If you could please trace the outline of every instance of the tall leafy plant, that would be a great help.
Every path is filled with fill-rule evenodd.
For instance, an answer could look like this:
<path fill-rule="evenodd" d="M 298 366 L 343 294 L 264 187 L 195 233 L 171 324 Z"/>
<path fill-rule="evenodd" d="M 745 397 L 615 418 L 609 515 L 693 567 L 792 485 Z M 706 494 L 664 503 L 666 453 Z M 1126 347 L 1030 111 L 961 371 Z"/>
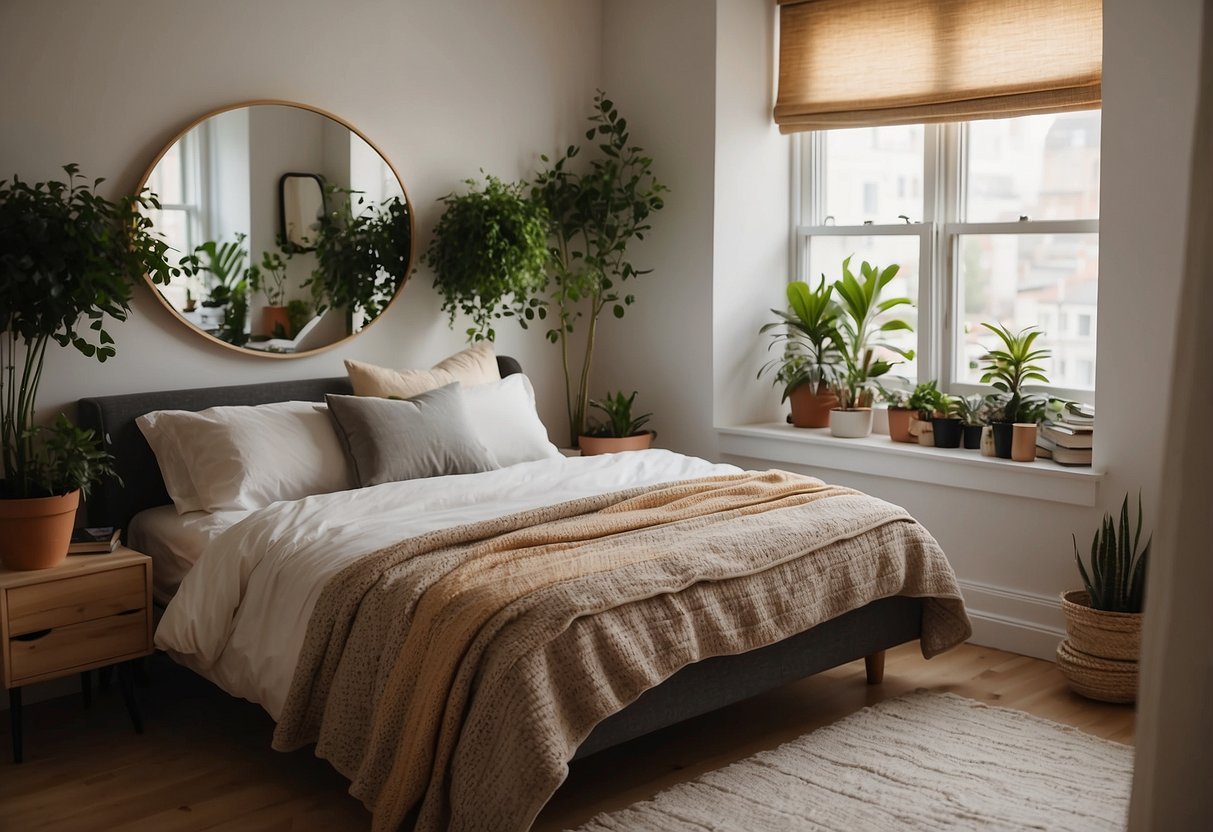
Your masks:
<path fill-rule="evenodd" d="M 863 260 L 858 277 L 849 268 L 852 256 L 843 259 L 841 278 L 833 283 L 843 313 L 839 319 L 839 345 L 845 368 L 845 376 L 836 388 L 842 409 L 871 406 L 879 379 L 897 363 L 881 356 L 881 352 L 899 355 L 909 360 L 913 358 L 915 352 L 894 344 L 885 338 L 888 333 L 914 330 L 907 320 L 887 315 L 890 311 L 900 306 L 912 306 L 912 301 L 905 297 L 882 298 L 883 291 L 899 272 L 899 266 L 894 264 L 882 269 Z"/>
<path fill-rule="evenodd" d="M 468 194 L 443 196 L 444 209 L 423 260 L 435 273 L 434 285 L 443 298 L 442 309 L 448 313 L 452 324 L 459 311 L 471 318 L 473 325 L 466 330 L 469 341 L 495 340 L 494 320 L 515 316 L 524 329 L 532 319 L 546 317 L 546 308 L 537 296 L 547 281 L 549 219 L 545 206 L 529 199 L 521 184 L 508 184 L 488 174 L 482 190 L 474 180 L 467 180 Z"/>
<path fill-rule="evenodd" d="M 786 290 L 788 311 L 771 309 L 781 320 L 766 324 L 759 329 L 761 334 L 773 333 L 768 349 L 781 346 L 781 355 L 768 361 L 759 371 L 758 377 L 774 369 L 776 383 L 783 383 L 782 399 L 786 400 L 797 387 L 807 383 L 816 390 L 821 384 L 830 384 L 836 381 L 843 362 L 838 325 L 841 309 L 833 297 L 834 286 L 826 283 L 824 274 L 815 288 L 802 281 L 789 282 Z"/>
<path fill-rule="evenodd" d="M 103 179 L 86 184 L 76 164 L 64 165 L 68 182 L 50 181 L 30 184 L 17 177 L 0 182 L 0 447 L 4 476 L 0 497 L 17 498 L 49 496 L 87 487 L 109 470 L 105 455 L 98 450 L 91 432 L 79 430 L 63 417 L 47 428 L 35 424 L 35 407 L 48 346 L 52 342 L 102 362 L 115 355 L 115 341 L 106 328 L 108 320 L 126 320 L 133 283 L 145 274 L 162 285 L 187 270 L 167 262 L 168 244 L 151 232 L 151 222 L 141 210 L 160 207 L 154 194 L 142 194 L 111 201 L 96 192 Z"/>
<path fill-rule="evenodd" d="M 982 326 L 995 333 L 1003 343 L 1003 349 L 991 349 L 982 357 L 986 363 L 981 380 L 982 384 L 989 384 L 1006 395 L 1007 399 L 1000 421 L 1009 422 L 1036 421 L 1035 416 L 1042 411 L 1042 405 L 1048 400 L 1044 397 L 1025 394 L 1023 385 L 1032 380 L 1047 384 L 1048 380 L 1038 362 L 1050 356 L 1048 349 L 1033 349 L 1036 339 L 1044 333 L 1034 327 L 1028 327 L 1014 334 L 1005 325 L 985 323 Z"/>
<path fill-rule="evenodd" d="M 626 282 L 652 270 L 636 268 L 628 255 L 629 246 L 650 230 L 649 217 L 664 206 L 662 195 L 667 189 L 652 175 L 652 160 L 631 140 L 627 122 L 604 92 L 598 91 L 585 140 L 595 142 L 597 153 L 580 172 L 574 167 L 581 148 L 572 144 L 556 162 L 541 157 L 549 166 L 538 175 L 531 190 L 532 199 L 545 208 L 551 220 L 551 254 L 547 292 L 551 325 L 546 337 L 560 346 L 571 441 L 575 443 L 585 427 L 590 376 L 599 317 L 608 307 L 616 318 L 622 318 L 635 297 L 623 289 Z M 574 366 L 574 351 L 581 352 L 580 368 Z M 574 334 L 583 334 L 580 346 L 574 343 Z"/>
<path fill-rule="evenodd" d="M 1078 549 L 1076 537 L 1073 537 L 1075 559 L 1093 609 L 1114 612 L 1139 613 L 1143 610 L 1147 566 L 1152 537 L 1140 548 L 1143 516 L 1140 493 L 1136 529 L 1131 528 L 1127 493 L 1122 504 L 1118 523 L 1110 514 L 1105 514 L 1101 528 L 1096 532 L 1092 541 L 1088 570 Z"/>

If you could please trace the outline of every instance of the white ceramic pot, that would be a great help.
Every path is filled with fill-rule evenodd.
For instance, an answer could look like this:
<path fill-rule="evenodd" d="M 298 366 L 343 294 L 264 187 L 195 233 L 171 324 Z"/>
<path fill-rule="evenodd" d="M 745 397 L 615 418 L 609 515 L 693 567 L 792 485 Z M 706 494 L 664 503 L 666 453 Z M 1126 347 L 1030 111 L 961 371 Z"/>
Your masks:
<path fill-rule="evenodd" d="M 873 418 L 872 408 L 859 408 L 851 410 L 831 410 L 829 426 L 833 436 L 841 438 L 865 438 L 872 432 Z"/>

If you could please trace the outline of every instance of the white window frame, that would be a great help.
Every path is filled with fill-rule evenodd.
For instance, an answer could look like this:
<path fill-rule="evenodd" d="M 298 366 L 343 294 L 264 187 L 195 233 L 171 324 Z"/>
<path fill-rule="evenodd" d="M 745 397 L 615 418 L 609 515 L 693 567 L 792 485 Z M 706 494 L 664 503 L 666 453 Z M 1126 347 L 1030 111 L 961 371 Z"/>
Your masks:
<path fill-rule="evenodd" d="M 824 191 L 813 187 L 815 182 L 824 181 L 825 133 L 817 132 L 803 133 L 793 145 L 792 258 L 794 270 L 788 279 L 797 281 L 807 274 L 810 247 L 814 237 L 917 236 L 919 240 L 919 272 L 917 368 L 919 380 L 938 379 L 941 389 L 960 395 L 990 391 L 988 386 L 954 381 L 960 341 L 958 323 L 963 320 L 958 292 L 959 278 L 957 267 L 961 235 L 1099 233 L 1099 220 L 1022 220 L 1015 222 L 961 222 L 965 209 L 968 128 L 964 123 L 924 125 L 923 216 L 901 224 L 836 225 L 827 223 L 824 207 Z M 1093 403 L 1095 390 L 1080 390 L 1053 385 L 1036 387 L 1061 398 Z"/>

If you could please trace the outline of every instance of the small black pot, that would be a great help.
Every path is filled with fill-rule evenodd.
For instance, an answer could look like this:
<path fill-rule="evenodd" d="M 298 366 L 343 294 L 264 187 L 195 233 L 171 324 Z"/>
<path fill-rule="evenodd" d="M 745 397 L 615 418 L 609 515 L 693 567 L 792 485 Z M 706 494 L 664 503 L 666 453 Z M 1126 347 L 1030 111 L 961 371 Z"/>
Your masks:
<path fill-rule="evenodd" d="M 958 448 L 961 442 L 962 434 L 962 421 L 958 418 L 932 418 L 935 448 Z"/>
<path fill-rule="evenodd" d="M 963 447 L 966 449 L 980 449 L 983 429 L 983 425 L 963 425 Z"/>
<path fill-rule="evenodd" d="M 996 422 L 991 425 L 992 429 L 995 449 L 995 455 L 999 458 L 1010 459 L 1012 455 L 1013 423 L 1005 422 Z"/>

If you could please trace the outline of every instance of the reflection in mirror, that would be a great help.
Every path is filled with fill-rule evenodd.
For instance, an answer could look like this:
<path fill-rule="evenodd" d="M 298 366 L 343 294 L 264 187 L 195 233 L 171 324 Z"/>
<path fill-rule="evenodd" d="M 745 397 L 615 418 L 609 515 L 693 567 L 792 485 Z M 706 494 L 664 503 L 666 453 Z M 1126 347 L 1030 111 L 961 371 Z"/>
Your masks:
<path fill-rule="evenodd" d="M 206 116 L 173 141 L 155 162 L 141 185 L 159 196 L 159 207 L 147 210 L 156 230 L 179 253 L 191 272 L 153 289 L 175 314 L 203 335 L 256 354 L 288 356 L 324 349 L 365 328 L 385 310 L 402 286 L 411 268 L 412 218 L 407 196 L 391 164 L 357 131 L 331 116 L 300 105 L 281 103 L 240 105 Z"/>
<path fill-rule="evenodd" d="M 280 205 L 280 235 L 295 252 L 314 249 L 314 237 L 318 227 L 319 218 L 325 214 L 324 180 L 317 174 L 287 173 L 281 177 L 279 183 Z"/>

